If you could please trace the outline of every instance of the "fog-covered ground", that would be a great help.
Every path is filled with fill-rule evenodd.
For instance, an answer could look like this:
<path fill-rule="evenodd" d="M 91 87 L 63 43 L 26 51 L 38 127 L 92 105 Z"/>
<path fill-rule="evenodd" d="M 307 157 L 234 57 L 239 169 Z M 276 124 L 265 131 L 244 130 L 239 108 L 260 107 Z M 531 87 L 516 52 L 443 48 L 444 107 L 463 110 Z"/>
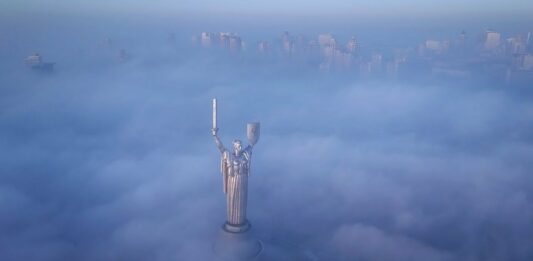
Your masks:
<path fill-rule="evenodd" d="M 250 182 L 249 219 L 268 250 L 291 261 L 295 257 L 312 260 L 533 260 L 533 160 L 533 97 L 530 90 L 477 79 L 453 81 L 432 78 L 395 80 L 366 79 L 291 67 L 287 70 L 278 64 L 257 67 L 249 61 L 233 61 L 229 56 L 191 49 L 188 42 L 193 30 L 182 24 L 176 26 L 177 43 L 170 44 L 165 40 L 171 26 L 153 28 L 142 24 L 114 27 L 77 21 L 84 30 L 76 31 L 74 26 L 22 24 L 12 28 L 4 25 L 0 41 L 0 260 L 211 260 L 211 245 L 225 217 L 225 203 L 219 170 L 219 154 L 210 135 L 212 97 L 218 97 L 220 135 L 227 146 L 233 138 L 245 139 L 246 122 L 261 121 L 262 137 L 255 149 Z M 23 59 L 37 50 L 48 61 L 56 62 L 56 70 L 48 75 L 24 68 Z M 123 48 L 132 56 L 126 63 L 118 61 L 117 52 Z M 101 41 L 107 37 L 112 39 L 112 47 L 102 47 Z M 261 32 L 249 30 L 242 34 L 255 35 Z M 381 30 L 375 40 L 388 35 Z M 414 42 L 425 37 L 413 34 Z"/>

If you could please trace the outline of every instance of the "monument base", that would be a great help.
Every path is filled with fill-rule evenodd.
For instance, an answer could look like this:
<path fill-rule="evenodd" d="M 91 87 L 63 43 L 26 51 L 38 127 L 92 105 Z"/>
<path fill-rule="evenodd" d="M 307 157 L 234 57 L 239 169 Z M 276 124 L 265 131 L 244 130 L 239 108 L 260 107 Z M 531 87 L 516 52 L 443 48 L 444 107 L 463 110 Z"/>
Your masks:
<path fill-rule="evenodd" d="M 253 236 L 250 223 L 246 221 L 245 225 L 237 226 L 226 223 L 223 226 L 214 245 L 214 252 L 219 260 L 232 260 L 236 261 L 243 260 L 253 260 L 259 257 L 263 249 L 263 244 Z"/>

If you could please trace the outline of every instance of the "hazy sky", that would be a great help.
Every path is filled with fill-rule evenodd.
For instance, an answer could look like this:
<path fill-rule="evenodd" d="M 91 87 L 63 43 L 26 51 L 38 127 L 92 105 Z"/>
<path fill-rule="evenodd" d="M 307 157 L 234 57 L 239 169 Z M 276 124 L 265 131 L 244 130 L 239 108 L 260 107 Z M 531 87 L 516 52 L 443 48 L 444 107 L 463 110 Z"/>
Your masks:
<path fill-rule="evenodd" d="M 468 56 L 464 59 L 474 63 L 463 80 L 440 77 L 418 56 L 417 47 L 428 39 L 454 40 L 463 28 L 468 32 L 467 45 L 441 59 L 452 64 L 463 61 L 462 51 L 479 46 L 482 32 L 490 26 L 506 38 L 531 31 L 532 1 L 453 0 L 430 3 L 420 0 L 391 1 L 313 1 L 159 0 L 148 1 L 104 0 L 0 0 L 0 214 L 0 260 L 26 261 L 99 260 L 213 260 L 211 247 L 225 217 L 225 202 L 219 170 L 220 156 L 211 136 L 211 98 L 218 97 L 220 136 L 227 147 L 234 138 L 246 139 L 246 122 L 261 121 L 261 139 L 254 149 L 248 216 L 265 247 L 265 254 L 284 256 L 264 260 L 463 260 L 468 261 L 533 260 L 533 99 L 533 88 L 503 84 L 505 65 Z M 383 62 L 391 61 L 398 48 L 412 54 L 396 80 L 368 78 L 362 74 L 318 73 L 318 52 L 306 57 L 279 55 L 254 55 L 255 38 L 271 41 L 274 51 L 284 30 L 314 38 L 319 33 L 332 31 L 343 44 L 354 34 L 361 43 L 361 53 L 354 57 L 367 62 L 374 51 L 383 52 Z M 237 31 L 248 45 L 248 51 L 232 55 L 212 49 L 192 48 L 190 39 L 203 31 Z M 54 73 L 45 74 L 25 68 L 24 58 L 38 51 L 46 62 L 56 62 Z M 124 49 L 131 59 L 121 62 L 120 52 Z M 176 42 L 169 40 L 169 33 L 176 34 Z"/>
<path fill-rule="evenodd" d="M 148 13 L 159 14 L 163 13 L 202 14 L 243 14 L 247 15 L 260 14 L 310 15 L 339 14 L 369 16 L 427 16 L 442 15 L 446 16 L 467 15 L 511 15 L 524 16 L 533 9 L 533 2 L 521 0 L 502 1 L 498 0 L 474 0 L 464 1 L 460 0 L 438 1 L 409 0 L 401 1 L 388 0 L 376 1 L 364 0 L 360 1 L 344 0 L 331 1 L 323 0 L 293 0 L 289 1 L 277 0 L 264 1 L 254 0 L 246 1 L 230 0 L 226 1 L 204 0 L 181 0 L 177 1 L 167 0 L 139 1 L 115 0 L 104 1 L 68 0 L 50 0 L 46 1 L 32 0 L 19 1 L 5 0 L 0 5 L 4 10 L 19 11 L 31 11 L 65 13 L 100 13 L 104 12 L 113 13 Z"/>

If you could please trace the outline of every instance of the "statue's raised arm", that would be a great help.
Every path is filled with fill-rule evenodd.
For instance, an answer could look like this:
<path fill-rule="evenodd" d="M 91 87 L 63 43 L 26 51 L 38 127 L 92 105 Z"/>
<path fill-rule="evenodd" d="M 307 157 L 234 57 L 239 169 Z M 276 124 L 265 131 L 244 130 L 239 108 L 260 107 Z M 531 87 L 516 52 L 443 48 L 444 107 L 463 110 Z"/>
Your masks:
<path fill-rule="evenodd" d="M 214 138 L 216 145 L 220 152 L 223 153 L 227 150 L 222 143 L 220 139 L 217 134 L 218 130 L 218 128 L 213 128 L 212 130 L 212 134 Z"/>

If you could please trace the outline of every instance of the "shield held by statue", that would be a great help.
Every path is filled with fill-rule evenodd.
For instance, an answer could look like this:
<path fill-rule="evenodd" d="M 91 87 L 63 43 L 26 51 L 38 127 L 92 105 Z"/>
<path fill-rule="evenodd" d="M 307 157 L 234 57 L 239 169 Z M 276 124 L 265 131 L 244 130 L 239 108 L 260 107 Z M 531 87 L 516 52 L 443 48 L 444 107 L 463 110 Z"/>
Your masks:
<path fill-rule="evenodd" d="M 247 126 L 247 136 L 249 144 L 253 146 L 258 142 L 260 134 L 260 123 L 258 122 L 254 122 L 252 123 L 248 123 Z"/>

